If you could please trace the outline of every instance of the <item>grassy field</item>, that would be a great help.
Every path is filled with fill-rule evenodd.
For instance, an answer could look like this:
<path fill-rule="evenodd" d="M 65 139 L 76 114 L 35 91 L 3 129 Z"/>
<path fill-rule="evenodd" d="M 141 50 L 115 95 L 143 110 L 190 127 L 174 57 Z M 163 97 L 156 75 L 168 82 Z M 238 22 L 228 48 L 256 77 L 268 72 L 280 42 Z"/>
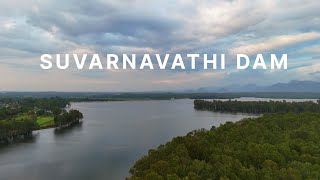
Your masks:
<path fill-rule="evenodd" d="M 39 124 L 40 128 L 42 128 L 49 127 L 54 125 L 54 120 L 52 116 L 38 116 L 37 119 L 37 123 Z M 17 116 L 14 118 L 17 120 L 22 120 L 30 118 L 27 114 L 21 114 Z"/>
<path fill-rule="evenodd" d="M 41 116 L 37 117 L 37 122 L 41 128 L 54 125 L 54 121 L 53 117 L 49 116 Z"/>
<path fill-rule="evenodd" d="M 21 114 L 19 115 L 14 118 L 16 120 L 20 120 L 27 119 L 30 117 L 26 114 Z"/>

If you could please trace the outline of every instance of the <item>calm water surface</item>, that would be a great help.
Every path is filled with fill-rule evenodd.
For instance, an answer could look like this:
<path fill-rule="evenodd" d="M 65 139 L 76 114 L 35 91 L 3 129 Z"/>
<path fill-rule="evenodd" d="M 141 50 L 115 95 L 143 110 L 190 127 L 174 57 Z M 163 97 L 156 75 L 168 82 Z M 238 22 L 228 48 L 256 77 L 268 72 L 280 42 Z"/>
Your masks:
<path fill-rule="evenodd" d="M 19 179 L 34 180 L 74 180 L 84 180 L 93 179 L 97 180 L 114 179 L 123 179 L 128 175 L 128 171 L 135 161 L 147 153 L 149 149 L 155 148 L 164 143 L 179 135 L 184 135 L 189 132 L 196 129 L 203 128 L 210 129 L 213 125 L 217 126 L 228 121 L 237 121 L 246 117 L 252 117 L 256 115 L 234 114 L 218 113 L 203 111 L 197 111 L 193 109 L 193 100 L 186 100 L 162 101 L 142 101 L 120 102 L 105 102 L 73 103 L 72 108 L 80 110 L 84 115 L 84 120 L 83 124 L 61 132 L 56 132 L 52 129 L 42 130 L 34 133 L 35 137 L 27 142 L 12 144 L 6 147 L 0 148 L 0 179 L 9 180 Z"/>

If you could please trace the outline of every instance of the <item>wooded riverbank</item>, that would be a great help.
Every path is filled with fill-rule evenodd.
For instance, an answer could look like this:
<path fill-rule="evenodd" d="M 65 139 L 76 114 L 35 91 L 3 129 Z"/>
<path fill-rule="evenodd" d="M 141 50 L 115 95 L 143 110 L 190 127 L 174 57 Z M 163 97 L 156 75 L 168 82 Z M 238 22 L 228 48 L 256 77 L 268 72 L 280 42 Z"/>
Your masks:
<path fill-rule="evenodd" d="M 0 108 L 0 143 L 7 144 L 15 140 L 27 138 L 31 136 L 33 131 L 42 129 L 55 128 L 59 128 L 59 129 L 71 126 L 80 122 L 83 117 L 82 113 L 77 110 L 73 110 L 67 111 L 64 108 L 69 105 L 69 101 L 65 99 L 59 98 L 45 98 L 41 99 L 27 98 L 23 98 L 21 99 L 1 99 L 2 105 Z"/>

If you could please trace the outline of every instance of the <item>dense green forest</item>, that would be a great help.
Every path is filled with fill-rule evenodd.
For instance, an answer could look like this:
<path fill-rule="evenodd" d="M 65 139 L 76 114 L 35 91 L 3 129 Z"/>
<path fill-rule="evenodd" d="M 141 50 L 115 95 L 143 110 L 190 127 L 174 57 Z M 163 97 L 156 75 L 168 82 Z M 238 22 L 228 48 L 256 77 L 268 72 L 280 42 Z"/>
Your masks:
<path fill-rule="evenodd" d="M 164 145 L 160 145 L 157 149 L 149 151 L 148 155 L 143 157 L 137 161 L 130 171 L 131 176 L 128 179 L 148 179 L 152 180 L 161 179 L 266 179 L 320 179 L 320 113 L 310 113 L 285 113 L 267 114 L 257 118 L 244 119 L 236 123 L 228 122 L 218 127 L 212 127 L 210 131 L 203 129 L 191 132 L 183 137 L 177 137 Z"/>
<path fill-rule="evenodd" d="M 194 108 L 198 110 L 206 110 L 218 112 L 230 112 L 234 113 L 238 112 L 245 113 L 266 113 L 289 112 L 320 112 L 320 100 L 317 101 L 317 103 L 311 101 L 307 102 L 295 102 L 275 101 L 263 102 L 261 101 L 257 102 L 249 101 L 251 102 L 234 101 L 228 100 L 230 101 L 225 101 L 215 100 L 211 101 L 199 100 L 194 100 Z"/>

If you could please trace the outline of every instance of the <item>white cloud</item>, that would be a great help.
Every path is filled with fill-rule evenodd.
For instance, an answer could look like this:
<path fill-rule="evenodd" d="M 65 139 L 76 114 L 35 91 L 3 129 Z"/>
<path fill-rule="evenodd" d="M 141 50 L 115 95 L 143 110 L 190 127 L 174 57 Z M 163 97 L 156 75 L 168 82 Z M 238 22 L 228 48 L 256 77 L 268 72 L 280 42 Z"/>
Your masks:
<path fill-rule="evenodd" d="M 254 43 L 242 45 L 241 46 L 230 49 L 230 53 L 232 54 L 236 54 L 241 53 L 250 55 L 253 54 L 257 53 L 261 53 L 283 47 L 297 43 L 298 43 L 311 40 L 319 39 L 320 37 L 320 33 L 316 32 L 311 32 L 307 33 L 304 33 L 292 35 L 285 35 L 273 37 L 263 42 Z"/>
<path fill-rule="evenodd" d="M 316 45 L 312 46 L 303 48 L 300 52 L 305 53 L 320 54 L 320 45 Z"/>
<path fill-rule="evenodd" d="M 310 66 L 302 67 L 296 69 L 293 71 L 301 76 L 299 77 L 302 77 L 308 79 L 313 78 L 314 74 L 319 72 L 320 70 L 320 65 L 319 63 L 316 63 L 312 64 Z M 320 59 L 317 60 L 320 61 Z"/>
<path fill-rule="evenodd" d="M 2 25 L 4 29 L 9 30 L 14 29 L 16 27 L 16 23 L 13 21 L 5 21 L 7 22 L 2 22 Z"/>

